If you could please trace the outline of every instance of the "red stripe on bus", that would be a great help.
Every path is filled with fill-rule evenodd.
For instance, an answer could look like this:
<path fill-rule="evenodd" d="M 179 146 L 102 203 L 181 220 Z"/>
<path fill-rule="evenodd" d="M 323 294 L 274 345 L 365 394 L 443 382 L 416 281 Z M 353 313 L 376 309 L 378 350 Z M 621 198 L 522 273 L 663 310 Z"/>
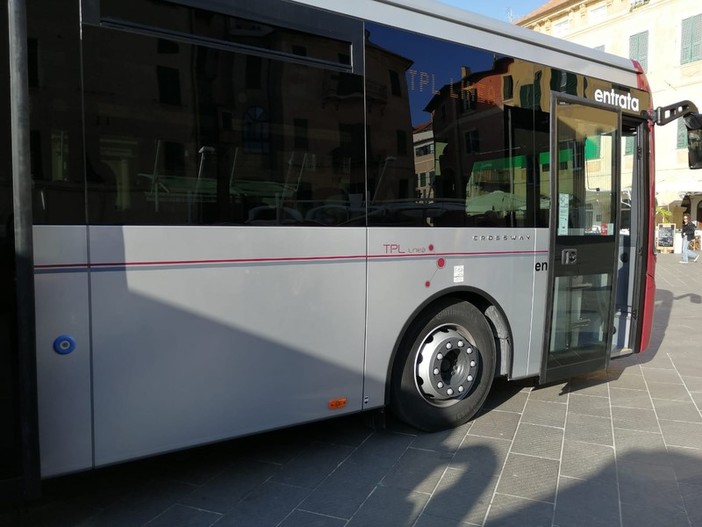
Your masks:
<path fill-rule="evenodd" d="M 416 253 L 400 254 L 390 254 L 331 256 L 281 257 L 257 258 L 223 259 L 192 260 L 156 261 L 125 262 L 78 263 L 62 264 L 38 264 L 33 267 L 38 270 L 82 268 L 134 267 L 171 266 L 198 265 L 276 263 L 329 261 L 350 260 L 360 260 L 364 259 L 375 260 L 388 259 L 452 257 L 526 255 L 547 254 L 549 251 L 478 251 L 473 252 Z"/>

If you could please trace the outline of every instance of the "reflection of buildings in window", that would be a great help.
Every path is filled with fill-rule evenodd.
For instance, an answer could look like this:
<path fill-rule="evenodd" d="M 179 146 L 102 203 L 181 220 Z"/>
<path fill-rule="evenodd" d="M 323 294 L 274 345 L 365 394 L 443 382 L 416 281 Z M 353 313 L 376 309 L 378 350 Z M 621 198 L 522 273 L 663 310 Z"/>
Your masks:
<path fill-rule="evenodd" d="M 389 70 L 390 83 L 391 89 L 391 94 L 394 96 L 401 96 L 402 94 L 400 79 L 399 73 L 393 70 Z"/>
<path fill-rule="evenodd" d="M 503 81 L 503 99 L 505 100 L 512 99 L 513 97 L 514 84 L 514 80 L 512 75 L 506 75 L 502 77 Z"/>
<path fill-rule="evenodd" d="M 415 149 L 415 153 L 416 157 L 419 157 L 432 154 L 434 153 L 434 145 L 435 144 L 431 143 L 430 144 L 419 147 Z"/>
<path fill-rule="evenodd" d="M 308 150 L 309 146 L 309 135 L 308 133 L 309 123 L 308 119 L 301 118 L 297 118 L 293 120 L 294 130 L 294 148 L 297 150 Z"/>
<path fill-rule="evenodd" d="M 86 162 L 88 215 L 92 223 L 139 224 L 246 223 L 250 210 L 262 206 L 274 206 L 273 217 L 282 220 L 281 207 L 295 208 L 301 215 L 322 204 L 319 189 L 334 186 L 339 194 L 350 190 L 362 197 L 364 168 L 363 79 L 346 68 L 310 67 L 303 55 L 346 66 L 351 64 L 350 43 L 281 28 L 248 25 L 221 15 L 197 16 L 192 8 L 151 3 L 143 9 L 130 10 L 126 2 L 104 2 L 105 14 L 157 29 L 140 32 L 114 31 L 92 26 L 82 28 L 86 48 L 82 58 L 84 91 L 56 82 L 57 76 L 39 75 L 47 70 L 38 40 L 28 41 L 30 84 L 45 87 L 32 93 L 32 106 L 43 107 L 83 95 L 85 114 L 85 153 L 81 121 L 59 109 L 54 120 L 36 123 L 30 136 L 34 178 L 66 182 L 80 172 L 78 163 Z M 40 221 L 58 223 L 85 222 L 86 197 L 82 185 L 40 186 L 47 205 Z M 343 86 L 361 94 L 325 106 L 324 80 L 333 76 L 343 78 Z M 388 84 L 387 67 L 403 72 L 406 60 L 391 56 L 374 79 Z M 204 36 L 201 44 L 166 38 L 167 31 Z M 244 42 L 250 53 L 214 43 L 219 40 Z M 339 138 L 341 122 L 354 130 L 348 145 Z M 402 127 L 400 120 L 377 113 L 394 130 Z M 390 133 L 381 154 L 392 153 L 394 135 Z M 64 72 L 78 72 L 73 60 L 61 64 Z M 406 147 L 409 154 L 409 132 L 406 125 Z M 375 55 L 390 55 L 379 49 Z M 194 25 L 184 28 L 185 19 Z M 409 122 L 406 112 L 401 121 Z"/>
<path fill-rule="evenodd" d="M 161 66 L 156 66 L 157 74 L 159 94 L 159 103 L 177 105 L 181 104 L 180 78 L 180 74 L 177 69 Z"/>
<path fill-rule="evenodd" d="M 416 179 L 416 193 L 418 198 L 423 199 L 431 199 L 434 197 L 433 186 L 435 175 L 435 145 L 431 121 L 415 128 L 413 132 L 414 160 Z"/>
<path fill-rule="evenodd" d="M 245 77 L 245 85 L 247 89 L 257 89 L 261 88 L 262 62 L 261 57 L 250 55 L 246 56 Z"/>
<path fill-rule="evenodd" d="M 573 95 L 578 95 L 577 91 L 578 89 L 578 78 L 575 74 L 555 69 L 551 69 L 551 81 L 550 86 L 552 90 Z"/>
<path fill-rule="evenodd" d="M 396 130 L 397 146 L 397 155 L 407 155 L 407 134 L 405 130 L 400 129 Z"/>
<path fill-rule="evenodd" d="M 244 148 L 247 153 L 268 153 L 269 149 L 269 130 L 268 115 L 264 108 L 257 106 L 249 108 L 246 112 L 243 119 L 243 140 Z"/>
<path fill-rule="evenodd" d="M 472 88 L 470 89 L 464 89 L 460 100 L 461 100 L 462 111 L 465 112 L 477 109 L 477 89 Z"/>
<path fill-rule="evenodd" d="M 480 151 L 479 130 L 476 129 L 465 132 L 464 136 L 465 140 L 465 154 L 471 154 L 476 153 Z"/>

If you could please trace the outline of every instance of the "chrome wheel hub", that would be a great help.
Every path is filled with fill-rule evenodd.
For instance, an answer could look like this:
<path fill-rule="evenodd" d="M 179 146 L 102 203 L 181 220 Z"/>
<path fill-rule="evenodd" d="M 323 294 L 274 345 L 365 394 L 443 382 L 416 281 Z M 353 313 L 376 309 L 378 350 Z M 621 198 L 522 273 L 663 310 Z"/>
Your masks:
<path fill-rule="evenodd" d="M 417 388 L 428 401 L 437 403 L 454 400 L 460 400 L 470 393 L 477 378 L 480 359 L 476 349 L 468 340 L 455 329 L 451 327 L 441 327 L 429 334 L 422 343 L 417 355 L 415 368 Z"/>

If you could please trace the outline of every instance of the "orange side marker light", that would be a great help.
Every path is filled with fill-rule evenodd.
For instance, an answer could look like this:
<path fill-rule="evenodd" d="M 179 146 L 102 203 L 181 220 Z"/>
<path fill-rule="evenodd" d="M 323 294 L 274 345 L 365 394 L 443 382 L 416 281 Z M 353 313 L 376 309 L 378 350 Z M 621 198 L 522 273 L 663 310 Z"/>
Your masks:
<path fill-rule="evenodd" d="M 347 398 L 336 398 L 338 399 L 333 399 L 328 401 L 328 406 L 330 410 L 337 410 L 342 409 L 346 406 L 347 400 Z"/>

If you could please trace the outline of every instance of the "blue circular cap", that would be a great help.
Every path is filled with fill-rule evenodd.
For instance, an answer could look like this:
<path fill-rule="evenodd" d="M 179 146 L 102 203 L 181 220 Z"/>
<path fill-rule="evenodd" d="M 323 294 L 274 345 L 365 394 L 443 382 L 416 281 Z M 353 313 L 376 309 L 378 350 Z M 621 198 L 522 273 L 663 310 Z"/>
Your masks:
<path fill-rule="evenodd" d="M 76 347 L 76 343 L 74 339 L 70 336 L 66 335 L 61 335 L 54 340 L 53 344 L 53 348 L 55 352 L 59 354 L 64 355 L 68 354 L 74 351 Z"/>

